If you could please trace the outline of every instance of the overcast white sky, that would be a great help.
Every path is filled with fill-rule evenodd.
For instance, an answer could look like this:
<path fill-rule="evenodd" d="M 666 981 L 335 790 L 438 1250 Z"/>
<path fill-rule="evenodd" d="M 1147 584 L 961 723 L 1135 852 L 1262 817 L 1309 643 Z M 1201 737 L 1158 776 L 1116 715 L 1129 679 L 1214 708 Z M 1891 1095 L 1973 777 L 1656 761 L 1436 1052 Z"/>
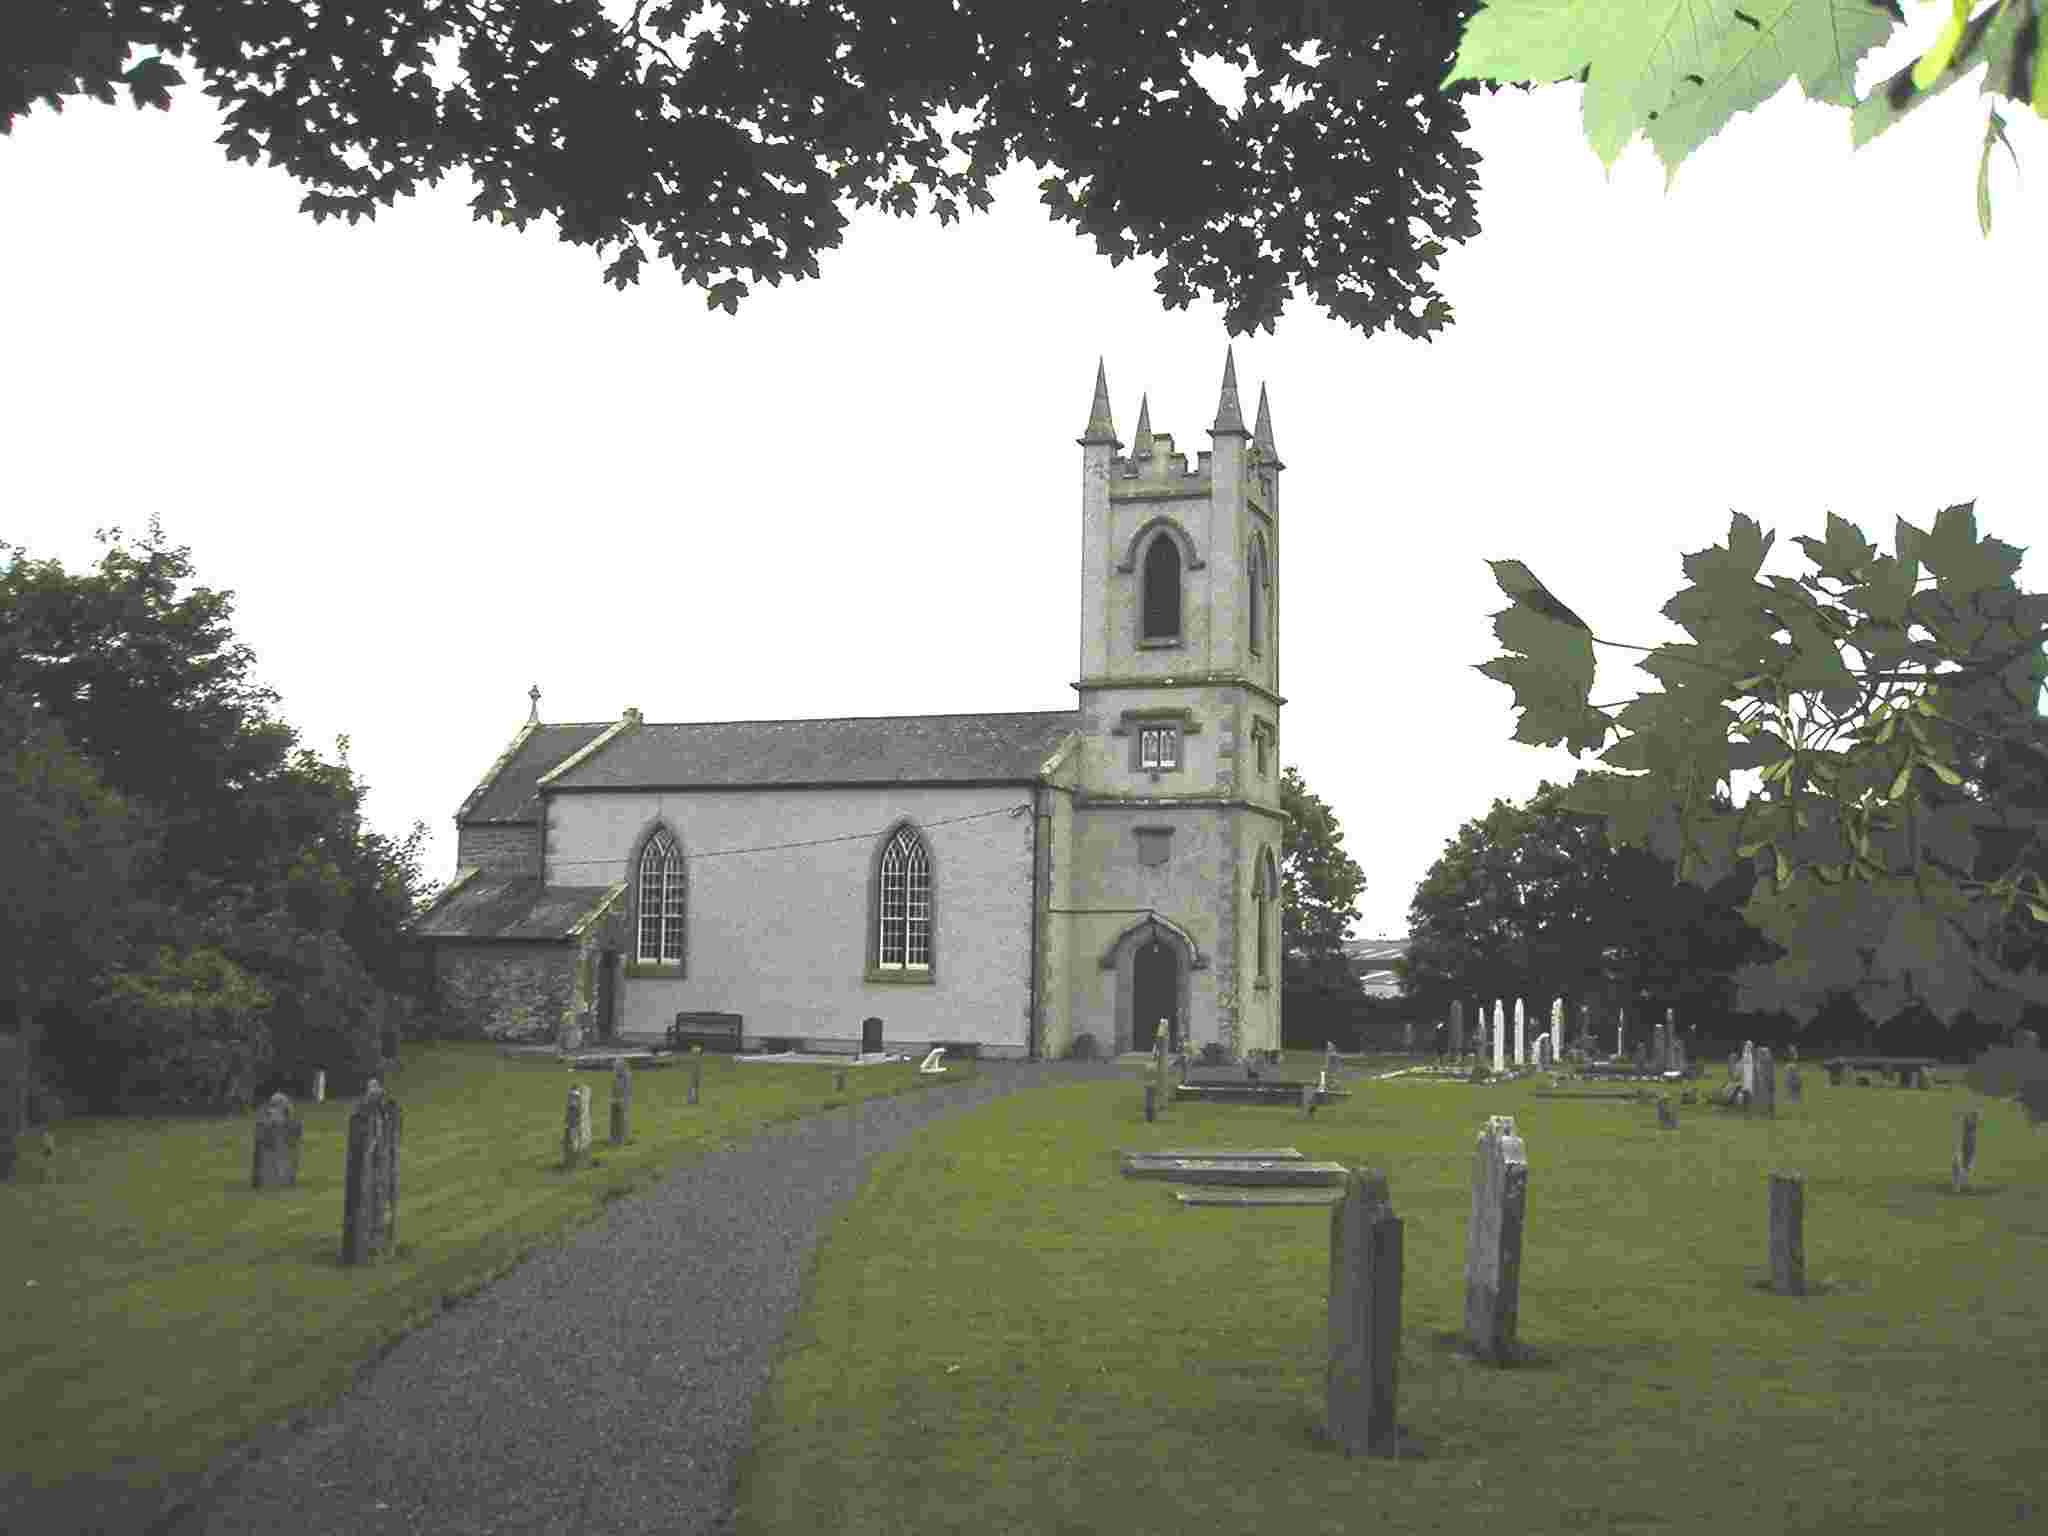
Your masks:
<path fill-rule="evenodd" d="M 447 182 L 355 229 L 296 213 L 303 189 L 279 171 L 226 162 L 214 103 L 188 84 L 169 114 L 85 103 L 33 113 L 0 142 L 1 539 L 83 570 L 104 524 L 141 534 L 156 511 L 205 584 L 236 593 L 236 626 L 305 742 L 327 755 L 345 731 L 378 830 L 428 823 L 432 878 L 453 873 L 453 813 L 525 718 L 536 681 L 546 721 L 743 719 L 1072 708 L 1078 655 L 1080 434 L 1099 355 L 1127 445 L 1141 394 L 1184 449 L 1206 447 L 1227 339 L 1215 307 L 1164 312 L 1144 263 L 1114 268 L 1039 206 L 1029 169 L 1011 171 L 991 213 L 952 226 L 860 216 L 817 280 L 761 289 L 727 317 L 653 261 L 625 295 L 602 285 L 590 251 L 470 220 L 467 183 Z M 1412 891 L 1462 822 L 1574 771 L 1570 754 L 1515 745 L 1511 692 L 1471 669 L 1496 654 L 1489 558 L 1520 557 L 1604 639 L 1648 645 L 1681 636 L 1656 611 L 1683 583 L 1680 554 L 1722 540 L 1733 508 L 1780 532 L 1767 571 L 1807 568 L 1792 540 L 1837 510 L 1889 547 L 1893 520 L 1975 497 L 1981 529 L 2024 547 L 2044 532 L 2040 363 L 2048 354 L 2048 131 L 2013 111 L 2019 175 L 2000 156 L 1993 238 L 1979 237 L 1972 202 L 1983 109 L 1972 82 L 1852 157 L 1845 117 L 1786 93 L 1689 160 L 1669 197 L 1649 149 L 1636 144 L 1608 180 L 1581 136 L 1575 86 L 1472 102 L 1483 233 L 1442 263 L 1456 324 L 1432 344 L 1353 333 L 1298 300 L 1276 332 L 1235 343 L 1247 409 L 1267 383 L 1282 457 L 1283 755 L 1336 810 L 1368 879 L 1358 937 L 1401 936 Z M 1623 651 L 1601 650 L 1596 703 L 1654 687 Z M 1906 61 L 1939 21 L 1930 7 L 1862 82 Z M 2041 554 L 2018 577 L 2042 588 Z"/>

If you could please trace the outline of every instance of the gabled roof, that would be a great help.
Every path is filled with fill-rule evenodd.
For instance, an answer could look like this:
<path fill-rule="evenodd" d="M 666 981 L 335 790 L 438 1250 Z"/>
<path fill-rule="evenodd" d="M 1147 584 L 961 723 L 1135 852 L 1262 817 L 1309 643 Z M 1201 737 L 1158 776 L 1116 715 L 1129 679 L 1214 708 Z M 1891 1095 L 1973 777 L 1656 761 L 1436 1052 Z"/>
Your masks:
<path fill-rule="evenodd" d="M 541 776 L 591 743 L 612 726 L 611 722 L 595 724 L 527 724 L 457 813 L 458 823 L 517 823 L 538 821 L 539 803 L 535 785 Z"/>
<path fill-rule="evenodd" d="M 623 884 L 591 887 L 547 886 L 538 878 L 486 877 L 471 872 L 461 875 L 415 923 L 411 932 L 423 939 L 571 940 L 625 888 Z"/>
<path fill-rule="evenodd" d="M 1410 941 L 1405 936 L 1397 939 L 1345 940 L 1342 947 L 1367 996 L 1396 997 L 1400 995 L 1399 983 L 1391 967 L 1391 961 L 1407 952 Z"/>
<path fill-rule="evenodd" d="M 1034 781 L 1080 723 L 1078 710 L 1041 712 L 633 725 L 546 782 L 546 789 L 675 789 L 773 786 Z"/>

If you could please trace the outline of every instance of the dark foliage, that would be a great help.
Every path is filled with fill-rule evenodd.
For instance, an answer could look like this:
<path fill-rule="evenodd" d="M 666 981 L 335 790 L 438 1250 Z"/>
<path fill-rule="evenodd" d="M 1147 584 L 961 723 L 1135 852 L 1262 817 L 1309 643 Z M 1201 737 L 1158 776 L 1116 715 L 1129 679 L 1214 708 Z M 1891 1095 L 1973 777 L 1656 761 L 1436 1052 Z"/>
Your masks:
<path fill-rule="evenodd" d="M 469 4 L 432 0 L 369 0 L 349 7 L 256 0 L 225 7 L 179 0 L 36 0 L 11 8 L 0 51 L 0 132 L 32 104 L 82 95 L 166 108 L 190 69 L 226 108 L 228 157 L 278 166 L 308 187 L 301 211 L 356 221 L 456 169 L 474 177 L 477 218 L 554 219 L 562 238 L 608 258 L 603 277 L 623 289 L 652 252 L 730 312 L 755 282 L 819 275 L 818 256 L 842 242 L 845 203 L 949 220 L 989 205 L 991 179 L 1020 160 L 1045 169 L 1041 200 L 1111 259 L 1159 258 L 1158 292 L 1168 308 L 1213 298 L 1234 334 L 1271 327 L 1295 287 L 1349 326 L 1426 338 L 1452 318 L 1430 275 L 1448 244 L 1476 235 L 1476 153 L 1460 142 L 1468 83 L 1440 89 L 1474 0 L 1388 0 L 1372 6 L 1229 0 L 1031 0 L 724 0 L 722 21 L 693 0 L 638 6 L 621 26 L 594 0 Z M 1189 72 L 1189 58 L 1223 56 L 1250 71 L 1242 110 L 1225 112 Z"/>

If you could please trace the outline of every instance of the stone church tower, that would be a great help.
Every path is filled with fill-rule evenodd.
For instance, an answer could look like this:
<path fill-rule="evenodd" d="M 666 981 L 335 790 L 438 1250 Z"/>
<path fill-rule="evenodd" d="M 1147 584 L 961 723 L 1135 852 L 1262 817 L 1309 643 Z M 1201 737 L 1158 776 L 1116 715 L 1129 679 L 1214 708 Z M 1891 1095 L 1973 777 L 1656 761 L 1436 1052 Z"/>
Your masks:
<path fill-rule="evenodd" d="M 1228 352 L 1210 442 L 1192 468 L 1169 432 L 1154 432 L 1142 399 L 1130 456 L 1122 456 L 1100 363 L 1083 448 L 1079 752 L 1073 768 L 1070 880 L 1052 882 L 1079 941 L 1071 963 L 1076 1024 L 1115 1022 L 1114 1050 L 1147 1050 L 1164 1019 L 1176 1043 L 1217 1041 L 1229 1049 L 1277 1049 L 1280 1043 L 1280 772 L 1278 459 L 1265 389 L 1261 388 L 1254 428 L 1245 427 L 1232 356 Z"/>

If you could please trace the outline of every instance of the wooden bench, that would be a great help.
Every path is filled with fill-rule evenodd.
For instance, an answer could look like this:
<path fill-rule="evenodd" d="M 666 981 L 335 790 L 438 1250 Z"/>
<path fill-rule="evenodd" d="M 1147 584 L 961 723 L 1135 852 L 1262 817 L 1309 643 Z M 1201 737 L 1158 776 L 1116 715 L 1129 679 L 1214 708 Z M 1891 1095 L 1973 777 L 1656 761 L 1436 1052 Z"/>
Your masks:
<path fill-rule="evenodd" d="M 706 1049 L 738 1054 L 742 1048 L 743 1015 L 730 1013 L 679 1011 L 666 1033 L 667 1042 L 671 1049 L 682 1050 L 693 1044 L 702 1044 Z"/>
<path fill-rule="evenodd" d="M 1936 1058 L 1861 1056 L 1857 1057 L 1837 1057 L 1824 1060 L 1822 1064 L 1828 1074 L 1831 1085 L 1840 1086 L 1846 1073 L 1851 1070 L 1866 1069 L 1885 1074 L 1897 1073 L 1901 1088 L 1914 1087 L 1916 1079 L 1924 1080 L 1926 1070 L 1941 1064 Z"/>

